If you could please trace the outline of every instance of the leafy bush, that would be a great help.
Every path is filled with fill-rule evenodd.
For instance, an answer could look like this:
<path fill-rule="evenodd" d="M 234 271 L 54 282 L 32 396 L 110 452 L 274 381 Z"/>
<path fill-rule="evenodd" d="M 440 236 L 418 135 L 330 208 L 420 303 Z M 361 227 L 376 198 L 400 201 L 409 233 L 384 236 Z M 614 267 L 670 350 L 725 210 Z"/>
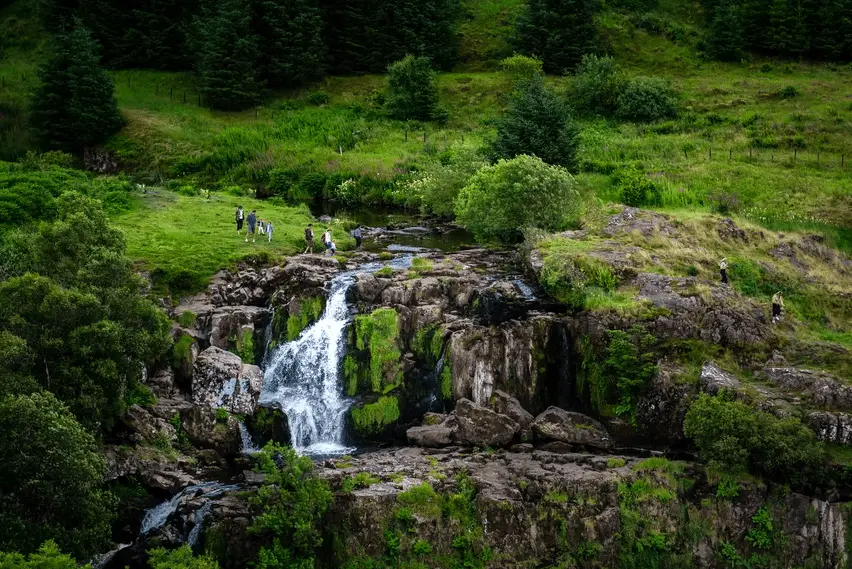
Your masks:
<path fill-rule="evenodd" d="M 611 291 L 615 289 L 618 283 L 609 266 L 604 262 L 594 258 L 583 255 L 569 255 L 551 254 L 546 257 L 539 280 L 550 296 L 571 307 L 578 309 L 585 308 L 590 286 L 605 291 Z"/>
<path fill-rule="evenodd" d="M 780 419 L 768 413 L 754 409 L 741 402 L 729 400 L 725 395 L 713 397 L 703 393 L 690 407 L 684 422 L 684 432 L 697 446 L 703 458 L 711 468 L 728 473 L 750 473 L 767 477 L 777 481 L 793 483 L 807 483 L 825 461 L 824 447 L 816 440 L 812 431 L 793 418 Z"/>
<path fill-rule="evenodd" d="M 740 203 L 739 196 L 733 192 L 719 191 L 713 191 L 708 196 L 708 200 L 710 203 L 711 209 L 714 213 L 718 213 L 722 215 L 729 215 L 736 212 L 740 209 Z"/>
<path fill-rule="evenodd" d="M 61 553 L 55 542 L 48 540 L 40 547 L 36 553 L 32 553 L 26 557 L 18 553 L 6 553 L 0 552 L 0 568 L 5 569 L 78 569 L 77 562 L 69 556 Z"/>
<path fill-rule="evenodd" d="M 492 153 L 497 158 L 510 159 L 523 154 L 537 157 L 547 163 L 572 168 L 575 162 L 575 156 L 578 144 L 578 129 L 571 120 L 568 106 L 562 98 L 547 87 L 541 75 L 535 75 L 532 79 L 521 83 L 514 91 L 508 110 L 497 124 L 497 136 L 492 146 Z"/>
<path fill-rule="evenodd" d="M 541 159 L 529 156 L 520 156 L 511 160 L 501 160 L 495 165 L 482 168 L 459 193 L 455 209 L 459 222 L 468 227 L 480 241 L 519 242 L 524 228 L 537 228 L 550 231 L 558 230 L 577 217 L 581 200 L 573 177 L 562 167 L 546 165 Z"/>
<path fill-rule="evenodd" d="M 310 93 L 307 100 L 310 104 L 318 106 L 328 104 L 330 100 L 330 97 L 328 93 L 322 90 L 317 90 Z"/>
<path fill-rule="evenodd" d="M 445 119 L 445 113 L 439 109 L 439 99 L 436 82 L 436 72 L 432 69 L 429 59 L 425 57 L 415 57 L 410 55 L 388 67 L 388 86 L 385 106 L 392 117 L 399 120 L 417 120 L 424 121 Z"/>
<path fill-rule="evenodd" d="M 676 117 L 678 113 L 676 96 L 666 81 L 662 78 L 637 76 L 628 82 L 617 99 L 617 116 L 622 119 L 640 122 L 650 122 L 663 119 Z"/>
<path fill-rule="evenodd" d="M 516 54 L 502 60 L 500 63 L 501 69 L 516 82 L 522 80 L 529 80 L 535 75 L 543 73 L 543 63 L 539 58 Z"/>
<path fill-rule="evenodd" d="M 257 470 L 265 475 L 265 483 L 251 499 L 251 503 L 262 508 L 262 513 L 254 518 L 250 531 L 259 536 L 263 543 L 255 566 L 259 569 L 277 569 L 285 567 L 313 567 L 316 551 L 323 543 L 320 523 L 332 500 L 332 493 L 326 481 L 318 477 L 314 471 L 314 464 L 310 457 L 300 456 L 291 448 L 268 443 L 257 457 Z"/>
<path fill-rule="evenodd" d="M 643 172 L 634 167 L 622 169 L 616 176 L 618 189 L 621 202 L 628 206 L 637 207 L 648 205 L 659 204 L 661 198 L 662 190 L 658 184 L 650 178 Z"/>
<path fill-rule="evenodd" d="M 207 556 L 194 556 L 189 545 L 184 545 L 179 548 L 174 550 L 167 550 L 163 548 L 157 548 L 149 551 L 150 558 L 149 563 L 152 569 L 219 569 L 219 566 L 215 559 Z"/>
<path fill-rule="evenodd" d="M 786 86 L 778 91 L 777 94 L 780 98 L 785 99 L 797 97 L 800 93 L 799 89 L 794 86 Z"/>
<path fill-rule="evenodd" d="M 0 550 L 28 553 L 36 551 L 45 540 L 53 540 L 63 549 L 82 559 L 105 549 L 109 542 L 114 506 L 113 496 L 102 489 L 101 482 L 106 466 L 93 436 L 86 432 L 65 406 L 49 392 L 0 399 L 0 460 L 4 466 L 0 473 L 0 528 Z"/>
<path fill-rule="evenodd" d="M 625 85 L 625 79 L 623 75 L 618 69 L 613 58 L 608 56 L 584 55 L 573 81 L 576 102 L 578 108 L 588 112 L 604 115 L 613 115 L 617 108 L 618 99 Z"/>
<path fill-rule="evenodd" d="M 408 207 L 419 207 L 426 212 L 445 217 L 452 217 L 454 210 L 454 203 L 460 191 L 477 171 L 488 165 L 484 157 L 475 149 L 471 147 L 462 147 L 454 152 L 447 162 L 432 162 L 406 180 L 397 182 L 400 191 L 404 193 L 403 200 Z"/>

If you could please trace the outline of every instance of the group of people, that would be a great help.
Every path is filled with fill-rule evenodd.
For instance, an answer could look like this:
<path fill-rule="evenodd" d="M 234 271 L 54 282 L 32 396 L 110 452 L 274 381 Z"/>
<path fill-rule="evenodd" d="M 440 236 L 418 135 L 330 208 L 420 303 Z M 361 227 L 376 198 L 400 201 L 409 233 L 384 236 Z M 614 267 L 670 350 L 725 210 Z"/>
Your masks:
<path fill-rule="evenodd" d="M 240 204 L 235 213 L 235 220 L 237 228 L 237 234 L 241 235 L 244 224 L 247 226 L 245 242 L 247 243 L 251 237 L 252 242 L 256 242 L 257 234 L 266 235 L 268 239 L 268 243 L 272 241 L 274 229 L 273 223 L 269 219 L 265 220 L 257 216 L 257 212 L 254 209 L 246 216 L 242 206 Z"/>
<path fill-rule="evenodd" d="M 781 319 L 782 308 L 784 307 L 784 301 L 782 291 L 777 291 L 773 296 L 771 300 L 772 308 L 772 319 L 773 323 L 778 323 Z M 722 284 L 728 284 L 727 266 L 728 266 L 727 258 L 722 258 L 719 265 L 720 269 L 721 281 Z"/>
<path fill-rule="evenodd" d="M 337 248 L 336 240 L 333 240 L 331 227 L 327 227 L 323 233 L 321 238 L 326 254 L 331 255 L 336 254 Z M 313 254 L 314 250 L 314 244 L 315 234 L 312 222 L 305 228 L 304 232 L 306 247 L 303 254 Z M 360 250 L 362 243 L 362 237 L 361 226 L 354 228 L 352 234 L 356 243 L 356 248 Z"/>

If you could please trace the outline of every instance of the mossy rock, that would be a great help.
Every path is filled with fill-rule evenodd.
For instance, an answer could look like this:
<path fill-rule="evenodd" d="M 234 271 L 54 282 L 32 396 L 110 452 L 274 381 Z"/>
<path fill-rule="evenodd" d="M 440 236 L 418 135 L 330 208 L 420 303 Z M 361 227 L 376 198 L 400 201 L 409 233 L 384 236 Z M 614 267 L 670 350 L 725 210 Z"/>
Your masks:
<path fill-rule="evenodd" d="M 355 350 L 344 364 L 344 371 L 347 377 L 347 390 L 351 396 L 362 390 L 380 394 L 387 393 L 402 384 L 403 378 L 401 343 L 398 316 L 393 308 L 380 308 L 368 315 L 357 315 L 350 341 Z"/>
<path fill-rule="evenodd" d="M 322 295 L 293 299 L 287 307 L 281 307 L 275 311 L 273 322 L 273 336 L 281 342 L 290 342 L 296 340 L 304 330 L 317 321 L 321 316 L 325 308 L 326 300 Z"/>
<path fill-rule="evenodd" d="M 280 410 L 276 408 L 258 407 L 254 415 L 245 417 L 245 424 L 258 442 L 263 445 L 270 441 L 285 445 L 291 445 L 291 433 L 287 416 Z"/>
<path fill-rule="evenodd" d="M 399 420 L 401 415 L 398 397 L 394 395 L 380 397 L 372 402 L 352 407 L 349 412 L 349 421 L 354 438 L 360 441 L 371 441 L 388 440 L 392 438 L 392 430 Z"/>
<path fill-rule="evenodd" d="M 175 340 L 172 353 L 172 366 L 177 380 L 182 383 L 187 384 L 191 381 L 195 359 L 200 350 L 196 340 L 191 336 L 182 332 L 179 337 Z"/>

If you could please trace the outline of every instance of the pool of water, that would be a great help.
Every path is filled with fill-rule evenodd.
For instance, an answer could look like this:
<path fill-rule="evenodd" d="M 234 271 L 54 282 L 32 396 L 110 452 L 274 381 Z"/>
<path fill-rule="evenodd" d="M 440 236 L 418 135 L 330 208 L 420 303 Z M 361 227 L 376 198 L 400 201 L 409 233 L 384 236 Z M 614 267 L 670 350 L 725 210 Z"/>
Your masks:
<path fill-rule="evenodd" d="M 362 206 L 353 207 L 324 202 L 310 204 L 311 213 L 318 218 L 325 216 L 336 219 L 347 220 L 363 227 L 363 248 L 368 251 L 417 252 L 432 250 L 450 252 L 476 246 L 474 238 L 466 229 L 409 211 L 390 208 Z"/>

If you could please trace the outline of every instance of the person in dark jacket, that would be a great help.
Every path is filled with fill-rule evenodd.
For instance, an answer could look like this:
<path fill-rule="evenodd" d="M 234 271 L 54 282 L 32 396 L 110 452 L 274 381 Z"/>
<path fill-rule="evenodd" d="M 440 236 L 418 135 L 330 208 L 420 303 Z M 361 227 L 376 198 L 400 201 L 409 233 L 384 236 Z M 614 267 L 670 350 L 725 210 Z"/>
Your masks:
<path fill-rule="evenodd" d="M 235 219 L 237 227 L 237 232 L 239 236 L 242 229 L 244 220 L 244 212 L 241 204 L 237 209 L 235 213 Z"/>
<path fill-rule="evenodd" d="M 314 233 L 312 224 L 308 224 L 304 231 L 306 245 L 306 249 L 304 250 L 303 254 L 313 253 L 313 249 Z"/>
<path fill-rule="evenodd" d="M 354 237 L 356 244 L 356 249 L 360 249 L 362 245 L 362 237 L 361 226 L 357 226 L 352 233 L 353 238 Z"/>
<path fill-rule="evenodd" d="M 252 238 L 252 243 L 256 242 L 256 229 L 257 221 L 256 210 L 252 210 L 252 212 L 247 216 L 248 229 L 245 242 L 247 242 L 250 235 Z"/>
<path fill-rule="evenodd" d="M 721 284 L 728 284 L 727 267 L 727 259 L 723 258 L 720 262 L 719 267 L 720 265 Z"/>

